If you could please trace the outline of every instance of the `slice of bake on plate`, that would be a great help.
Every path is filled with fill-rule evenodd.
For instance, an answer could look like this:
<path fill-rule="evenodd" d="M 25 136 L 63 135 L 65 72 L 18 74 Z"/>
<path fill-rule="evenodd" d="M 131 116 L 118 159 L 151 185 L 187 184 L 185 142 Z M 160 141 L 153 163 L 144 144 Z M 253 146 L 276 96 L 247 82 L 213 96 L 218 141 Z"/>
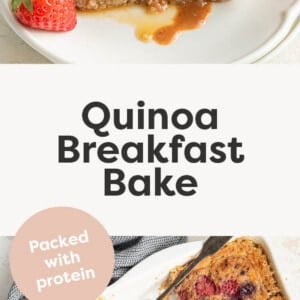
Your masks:
<path fill-rule="evenodd" d="M 286 300 L 279 285 L 274 272 L 265 251 L 261 245 L 250 239 L 244 238 L 238 238 L 224 245 L 217 253 L 202 260 L 176 290 L 177 297 L 181 300 Z M 187 265 L 174 268 L 170 273 L 166 284 L 170 284 Z"/>
<path fill-rule="evenodd" d="M 94 10 L 121 7 L 119 6 L 133 5 L 131 4 L 143 5 L 151 8 L 155 11 L 161 11 L 165 9 L 170 4 L 177 4 L 182 5 L 192 1 L 199 2 L 199 4 L 205 5 L 208 2 L 222 2 L 228 0 L 75 0 L 76 6 L 77 8 L 85 10 Z"/>

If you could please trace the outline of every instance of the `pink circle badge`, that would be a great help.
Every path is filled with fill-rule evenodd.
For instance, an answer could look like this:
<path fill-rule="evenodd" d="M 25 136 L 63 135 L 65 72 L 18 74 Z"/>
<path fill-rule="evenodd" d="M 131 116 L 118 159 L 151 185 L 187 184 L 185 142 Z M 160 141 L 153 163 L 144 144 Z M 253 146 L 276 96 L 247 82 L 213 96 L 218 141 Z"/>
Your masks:
<path fill-rule="evenodd" d="M 12 274 L 17 285 L 25 296 L 31 300 L 69 299 L 76 300 L 94 300 L 100 295 L 108 284 L 112 275 L 114 263 L 114 253 L 111 240 L 103 226 L 93 217 L 83 211 L 73 208 L 59 207 L 45 210 L 36 214 L 26 221 L 17 233 L 12 245 L 10 256 L 10 262 Z"/>

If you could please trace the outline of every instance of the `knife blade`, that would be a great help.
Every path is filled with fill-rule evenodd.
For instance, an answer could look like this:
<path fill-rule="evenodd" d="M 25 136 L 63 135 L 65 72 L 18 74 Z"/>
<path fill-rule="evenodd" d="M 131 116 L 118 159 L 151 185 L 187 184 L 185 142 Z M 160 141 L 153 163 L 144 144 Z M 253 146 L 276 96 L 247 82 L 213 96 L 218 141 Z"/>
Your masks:
<path fill-rule="evenodd" d="M 219 250 L 222 246 L 232 238 L 232 236 L 212 236 L 207 239 L 203 245 L 203 246 L 200 252 L 187 266 L 177 277 L 164 291 L 156 300 L 162 300 L 175 288 L 184 280 L 201 260 L 206 257 L 213 254 Z"/>

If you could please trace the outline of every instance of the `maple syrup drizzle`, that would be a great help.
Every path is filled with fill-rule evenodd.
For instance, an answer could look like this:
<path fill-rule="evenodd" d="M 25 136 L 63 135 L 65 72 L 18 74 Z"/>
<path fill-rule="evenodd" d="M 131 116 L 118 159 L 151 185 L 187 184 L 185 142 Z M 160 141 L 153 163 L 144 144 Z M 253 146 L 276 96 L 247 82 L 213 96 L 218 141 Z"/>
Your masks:
<path fill-rule="evenodd" d="M 211 11 L 212 5 L 211 3 L 202 4 L 196 1 L 191 2 L 183 5 L 171 5 L 164 11 L 155 13 L 148 11 L 145 7 L 131 6 L 96 11 L 80 11 L 79 13 L 83 15 L 87 15 L 91 16 L 94 15 L 111 18 L 119 22 L 131 25 L 135 28 L 136 37 L 141 41 L 146 42 L 152 41 L 152 40 L 161 45 L 169 45 L 176 39 L 181 32 L 198 28 L 205 22 L 207 17 Z"/>

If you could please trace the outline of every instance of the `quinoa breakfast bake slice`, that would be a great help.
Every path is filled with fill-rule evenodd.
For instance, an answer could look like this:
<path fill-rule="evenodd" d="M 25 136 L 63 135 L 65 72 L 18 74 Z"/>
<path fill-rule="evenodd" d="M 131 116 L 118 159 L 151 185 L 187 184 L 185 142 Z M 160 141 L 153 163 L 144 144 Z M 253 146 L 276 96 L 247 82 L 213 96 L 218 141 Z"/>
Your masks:
<path fill-rule="evenodd" d="M 163 10 L 170 4 L 184 4 L 188 2 L 195 1 L 195 0 L 75 0 L 77 8 L 84 10 L 94 10 L 101 9 L 112 8 L 133 4 L 144 5 L 149 7 L 154 10 L 158 11 L 162 11 Z M 197 1 L 201 4 L 205 4 L 208 2 L 222 2 L 225 0 L 211 0 L 207 1 L 201 0 L 196 0 Z"/>

